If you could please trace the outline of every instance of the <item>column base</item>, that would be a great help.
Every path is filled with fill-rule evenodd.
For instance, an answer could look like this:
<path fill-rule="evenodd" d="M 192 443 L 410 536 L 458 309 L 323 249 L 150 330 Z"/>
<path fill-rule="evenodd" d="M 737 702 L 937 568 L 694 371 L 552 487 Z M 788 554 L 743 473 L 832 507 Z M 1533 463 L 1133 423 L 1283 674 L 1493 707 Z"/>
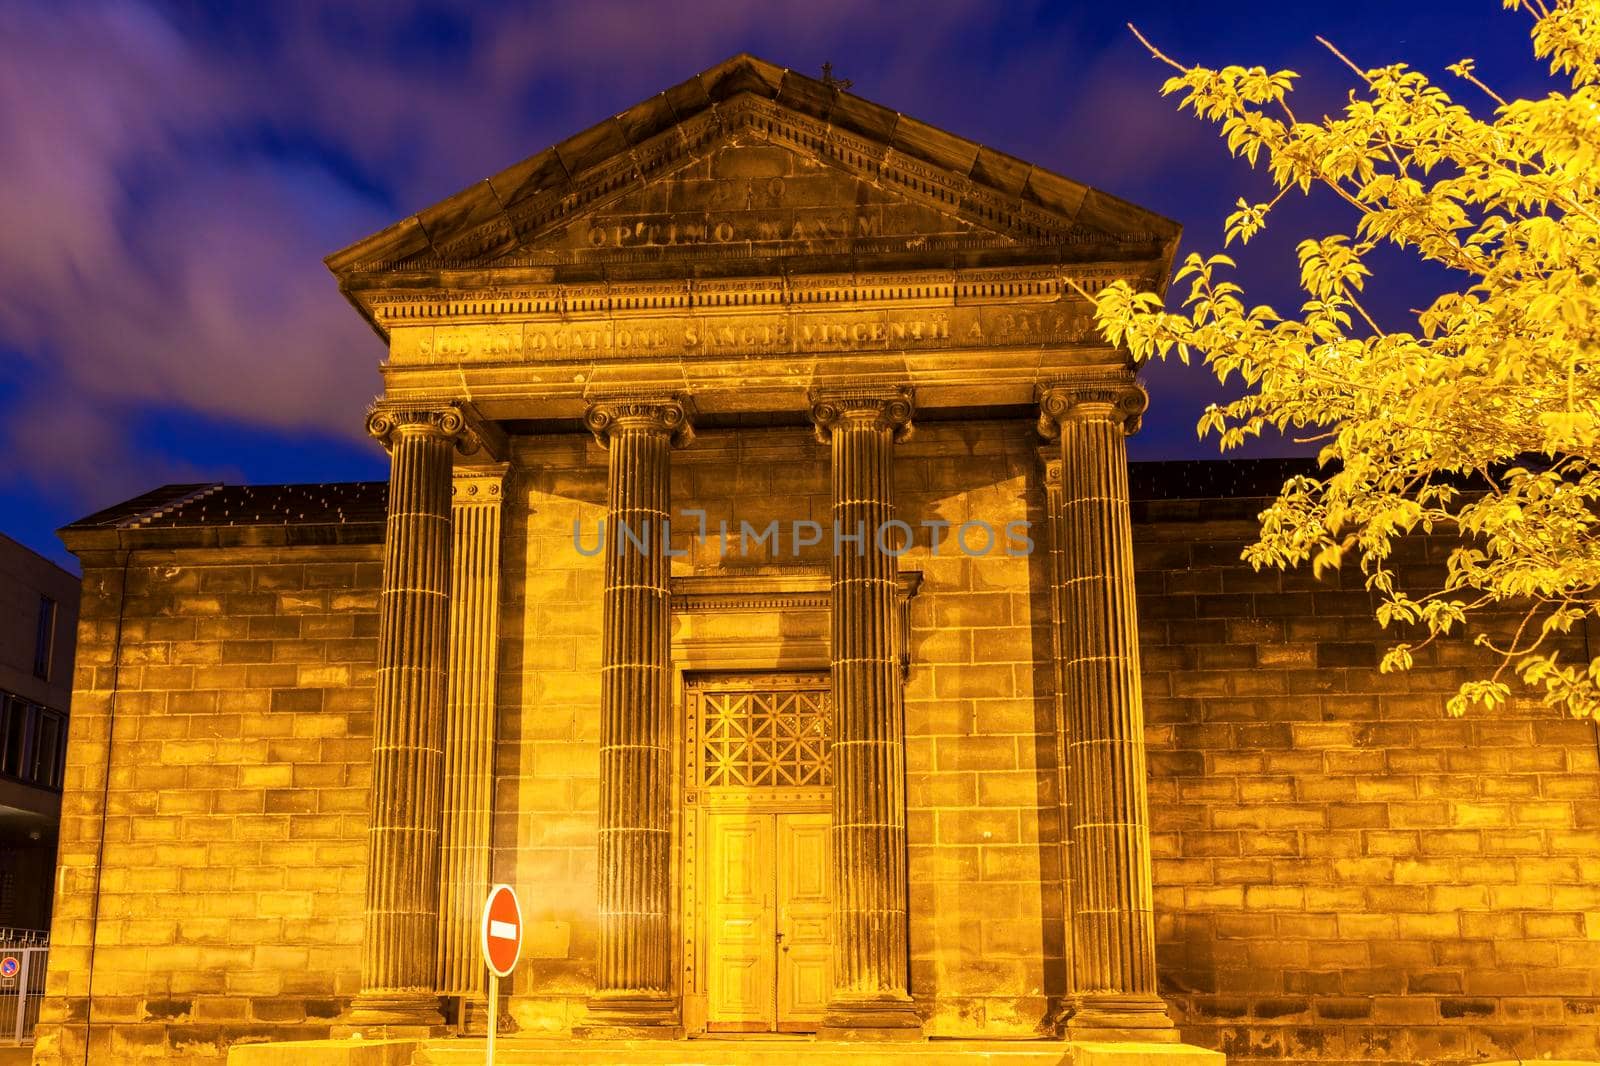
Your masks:
<path fill-rule="evenodd" d="M 447 1027 L 439 1006 L 439 998 L 436 993 L 420 990 L 391 990 L 387 991 L 363 991 L 354 999 L 348 1012 L 336 1027 L 335 1037 L 358 1034 L 371 1038 L 442 1036 Z"/>
<path fill-rule="evenodd" d="M 817 1033 L 818 1039 L 833 1040 L 919 1040 L 923 1038 L 922 1023 L 911 998 L 905 995 L 877 994 L 834 998 L 829 1004 Z"/>
<path fill-rule="evenodd" d="M 655 994 L 624 992 L 595 993 L 588 1001 L 588 1018 L 582 1025 L 573 1027 L 574 1036 L 595 1039 L 682 1039 L 685 1034 L 676 997 Z"/>
<path fill-rule="evenodd" d="M 1080 1006 L 1075 996 L 1068 996 L 1052 1000 L 1040 1022 L 1041 1034 L 1058 1037 L 1065 1033 L 1070 1019 Z"/>
<path fill-rule="evenodd" d="M 1081 996 L 1066 1023 L 1064 1036 L 1072 1041 L 1108 1042 L 1178 1043 L 1180 1039 L 1179 1031 L 1167 1011 L 1166 1005 L 1158 996 L 1132 995 L 1089 995 Z"/>
<path fill-rule="evenodd" d="M 481 993 L 455 997 L 456 1001 L 455 1027 L 457 1032 L 464 1036 L 486 1036 L 488 1029 L 488 1004 L 486 995 Z M 501 999 L 500 1010 L 502 1022 L 500 1032 L 506 1032 L 504 1021 L 508 1014 L 504 997 Z"/>

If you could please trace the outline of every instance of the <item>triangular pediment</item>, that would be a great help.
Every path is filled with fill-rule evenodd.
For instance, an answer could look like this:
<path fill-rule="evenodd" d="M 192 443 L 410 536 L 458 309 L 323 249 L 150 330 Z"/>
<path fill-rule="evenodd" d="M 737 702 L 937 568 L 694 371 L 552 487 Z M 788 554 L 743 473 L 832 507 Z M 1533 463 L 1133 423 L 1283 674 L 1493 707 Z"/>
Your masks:
<path fill-rule="evenodd" d="M 545 223 L 508 244 L 485 251 L 473 265 L 509 267 L 603 266 L 611 276 L 639 264 L 690 264 L 706 261 L 814 259 L 842 256 L 864 257 L 1024 247 L 1029 234 L 964 216 L 956 203 L 941 208 L 926 198 L 914 198 L 816 153 L 747 134 L 727 137 L 668 173 Z M 447 265 L 431 247 L 404 265 Z"/>
<path fill-rule="evenodd" d="M 486 271 L 552 282 L 978 267 L 1107 261 L 1146 263 L 1164 278 L 1179 233 L 1177 224 L 1122 200 L 750 56 L 740 55 L 329 257 L 328 264 L 358 305 L 374 290 L 484 283 Z"/>

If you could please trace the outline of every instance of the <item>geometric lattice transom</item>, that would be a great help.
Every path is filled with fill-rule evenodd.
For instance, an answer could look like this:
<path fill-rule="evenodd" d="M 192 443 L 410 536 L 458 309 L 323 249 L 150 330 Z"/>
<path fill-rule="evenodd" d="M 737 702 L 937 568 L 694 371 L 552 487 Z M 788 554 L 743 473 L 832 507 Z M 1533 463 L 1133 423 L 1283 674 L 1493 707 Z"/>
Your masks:
<path fill-rule="evenodd" d="M 831 785 L 830 755 L 831 733 L 831 695 L 826 688 L 784 689 L 772 690 L 705 690 L 701 692 L 702 787 L 815 787 Z"/>

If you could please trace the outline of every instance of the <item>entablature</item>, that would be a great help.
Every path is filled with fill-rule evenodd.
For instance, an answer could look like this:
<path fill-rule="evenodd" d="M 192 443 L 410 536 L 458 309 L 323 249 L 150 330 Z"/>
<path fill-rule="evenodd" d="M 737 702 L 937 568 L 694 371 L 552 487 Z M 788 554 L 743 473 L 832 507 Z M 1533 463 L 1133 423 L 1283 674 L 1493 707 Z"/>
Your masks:
<path fill-rule="evenodd" d="M 886 273 L 840 273 L 736 279 L 689 279 L 585 285 L 497 286 L 387 295 L 375 303 L 390 339 L 384 394 L 389 401 L 449 397 L 473 402 L 486 418 L 560 422 L 581 417 L 584 399 L 598 388 L 646 389 L 692 395 L 702 413 L 754 414 L 804 410 L 806 390 L 837 380 L 917 387 L 925 409 L 1027 406 L 1037 386 L 1082 368 L 1123 362 L 1099 337 L 1089 297 L 1118 278 L 1148 283 L 1149 264 L 1100 263 L 1068 268 L 1059 265 Z"/>

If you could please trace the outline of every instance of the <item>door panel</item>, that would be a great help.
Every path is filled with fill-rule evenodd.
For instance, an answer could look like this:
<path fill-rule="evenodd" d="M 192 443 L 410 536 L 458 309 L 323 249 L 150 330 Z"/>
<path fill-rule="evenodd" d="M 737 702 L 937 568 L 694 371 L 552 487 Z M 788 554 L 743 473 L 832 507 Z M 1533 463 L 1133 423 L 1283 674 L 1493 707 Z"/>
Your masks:
<path fill-rule="evenodd" d="M 710 884 L 708 894 L 709 946 L 707 1024 L 710 1029 L 726 1031 L 769 1031 L 775 1023 L 773 896 L 774 875 L 773 817 L 760 814 L 711 814 L 707 818 Z"/>
<path fill-rule="evenodd" d="M 820 1023 L 831 991 L 831 901 L 829 893 L 829 816 L 828 812 L 776 814 L 778 931 L 781 935 L 777 955 L 777 1028 L 787 1031 L 814 1031 Z"/>
<path fill-rule="evenodd" d="M 831 907 L 828 859 L 830 815 L 826 812 L 784 813 L 719 812 L 706 814 L 708 955 L 706 1028 L 718 1032 L 814 1031 L 820 1023 L 831 989 Z"/>

